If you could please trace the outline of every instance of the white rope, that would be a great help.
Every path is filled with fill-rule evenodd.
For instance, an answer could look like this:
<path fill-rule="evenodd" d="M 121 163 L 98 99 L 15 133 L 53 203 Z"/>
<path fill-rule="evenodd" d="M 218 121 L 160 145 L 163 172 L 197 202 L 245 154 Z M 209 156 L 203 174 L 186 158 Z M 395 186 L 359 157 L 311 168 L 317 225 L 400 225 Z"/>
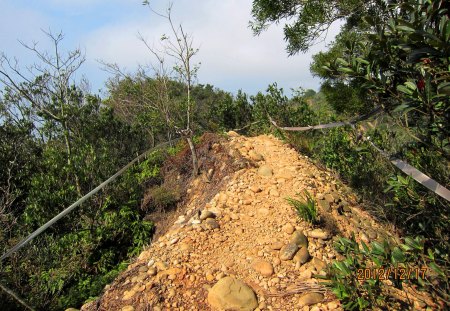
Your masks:
<path fill-rule="evenodd" d="M 394 165 L 404 173 L 412 178 L 427 188 L 443 198 L 450 202 L 450 191 L 446 188 L 431 178 L 414 167 L 403 161 L 399 159 L 393 158 L 370 141 L 371 140 L 366 139 L 371 145 L 373 147 Z M 367 115 L 359 117 L 349 122 L 337 122 L 321 125 L 302 127 L 281 127 L 276 124 L 270 116 L 269 117 L 270 122 L 276 127 L 282 130 L 291 131 L 304 131 L 316 129 L 323 129 L 337 127 L 347 125 L 353 126 L 355 123 L 368 118 L 369 116 L 373 115 L 378 112 L 373 111 Z"/>

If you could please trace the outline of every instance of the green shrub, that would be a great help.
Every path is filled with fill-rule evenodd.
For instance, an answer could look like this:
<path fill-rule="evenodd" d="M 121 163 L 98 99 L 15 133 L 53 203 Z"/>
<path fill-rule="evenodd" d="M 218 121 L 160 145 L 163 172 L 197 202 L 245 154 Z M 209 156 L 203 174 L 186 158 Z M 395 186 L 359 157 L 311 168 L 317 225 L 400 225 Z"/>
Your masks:
<path fill-rule="evenodd" d="M 425 253 L 424 241 L 423 237 L 405 238 L 404 244 L 396 245 L 385 240 L 381 242 L 371 242 L 370 247 L 363 242 L 357 244 L 354 235 L 349 239 L 340 237 L 335 243 L 336 250 L 345 257 L 341 260 L 337 260 L 328 266 L 324 284 L 331 288 L 333 292 L 341 301 L 345 310 L 364 310 L 371 307 L 389 308 L 387 296 L 385 289 L 386 284 L 381 280 L 386 279 L 392 280 L 392 286 L 401 289 L 404 282 L 413 283 L 421 289 L 426 291 L 440 283 L 441 287 L 448 283 L 448 278 L 435 261 L 433 252 L 430 248 Z M 440 288 L 441 298 L 448 299 L 445 288 Z M 399 275 L 403 271 L 408 276 L 403 279 Z"/>
<path fill-rule="evenodd" d="M 305 190 L 305 195 L 302 199 L 302 201 L 288 197 L 286 199 L 290 205 L 291 205 L 296 209 L 299 216 L 306 221 L 307 221 L 313 224 L 317 222 L 317 209 L 316 204 L 314 200 L 308 191 Z"/>
<path fill-rule="evenodd" d="M 158 211 L 164 211 L 174 206 L 180 199 L 180 195 L 177 190 L 168 189 L 167 187 L 163 186 L 155 186 L 148 191 L 144 200 L 146 208 L 148 211 L 149 205 L 154 208 Z"/>

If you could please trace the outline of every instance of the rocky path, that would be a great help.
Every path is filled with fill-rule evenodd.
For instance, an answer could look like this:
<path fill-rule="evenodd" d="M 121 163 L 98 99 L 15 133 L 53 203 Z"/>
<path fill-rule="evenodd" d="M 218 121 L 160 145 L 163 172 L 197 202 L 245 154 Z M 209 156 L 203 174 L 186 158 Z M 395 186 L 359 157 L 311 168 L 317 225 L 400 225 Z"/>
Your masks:
<path fill-rule="evenodd" d="M 337 234 L 346 235 L 355 232 L 358 238 L 367 242 L 382 237 L 384 230 L 359 208 L 355 198 L 350 191 L 328 172 L 320 170 L 307 158 L 294 151 L 272 136 L 244 137 L 230 132 L 228 146 L 230 153 L 239 152 L 255 164 L 254 168 L 242 169 L 227 177 L 226 186 L 217 193 L 211 201 L 203 206 L 188 204 L 185 215 L 181 215 L 168 233 L 157 240 L 107 289 L 99 301 L 84 306 L 82 310 L 309 310 L 342 310 L 339 301 L 329 292 L 319 285 L 314 275 L 323 273 L 324 266 L 337 256 L 332 247 L 332 237 Z M 315 228 L 300 219 L 285 199 L 305 190 L 309 191 L 317 201 L 321 217 L 328 219 L 325 226 Z"/>

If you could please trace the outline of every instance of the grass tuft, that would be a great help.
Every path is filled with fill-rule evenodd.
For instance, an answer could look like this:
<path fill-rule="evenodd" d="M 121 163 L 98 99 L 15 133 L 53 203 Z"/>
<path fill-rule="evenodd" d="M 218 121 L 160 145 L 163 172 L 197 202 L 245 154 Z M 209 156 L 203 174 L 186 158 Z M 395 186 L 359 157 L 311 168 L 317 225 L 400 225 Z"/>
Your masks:
<path fill-rule="evenodd" d="M 291 205 L 296 209 L 299 216 L 300 217 L 306 221 L 310 222 L 312 224 L 317 223 L 317 208 L 316 204 L 314 200 L 309 192 L 305 190 L 304 195 L 302 198 L 298 193 L 297 196 L 301 197 L 302 201 L 290 197 L 286 198 L 287 202 Z"/>

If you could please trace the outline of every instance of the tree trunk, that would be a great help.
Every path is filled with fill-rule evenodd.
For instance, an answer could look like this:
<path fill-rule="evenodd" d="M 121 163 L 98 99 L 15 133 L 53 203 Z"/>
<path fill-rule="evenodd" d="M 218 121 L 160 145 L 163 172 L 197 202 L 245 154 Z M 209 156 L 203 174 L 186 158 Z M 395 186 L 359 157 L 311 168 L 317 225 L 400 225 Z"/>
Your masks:
<path fill-rule="evenodd" d="M 187 142 L 188 142 L 192 157 L 193 167 L 193 172 L 192 172 L 194 177 L 198 175 L 199 172 L 197 155 L 196 154 L 195 147 L 191 138 L 190 136 L 186 137 Z"/>
<path fill-rule="evenodd" d="M 69 132 L 67 128 L 66 124 L 63 124 L 64 132 L 64 136 L 67 153 L 67 163 L 68 165 L 73 171 L 74 176 L 75 180 L 76 188 L 78 196 L 80 197 L 82 196 L 81 191 L 81 189 L 78 177 L 74 165 L 73 167 L 72 158 L 72 154 L 70 141 Z"/>

